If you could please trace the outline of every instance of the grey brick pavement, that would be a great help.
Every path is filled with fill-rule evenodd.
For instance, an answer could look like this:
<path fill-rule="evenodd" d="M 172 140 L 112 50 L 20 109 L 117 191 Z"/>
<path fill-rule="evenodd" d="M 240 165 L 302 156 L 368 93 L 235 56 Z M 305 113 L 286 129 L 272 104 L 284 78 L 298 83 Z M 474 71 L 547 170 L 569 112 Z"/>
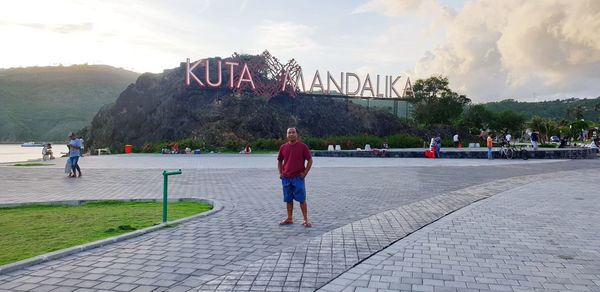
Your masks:
<path fill-rule="evenodd" d="M 598 168 L 596 161 L 537 163 L 478 162 L 436 161 L 421 160 L 425 166 L 419 166 L 415 160 L 374 159 L 368 160 L 315 160 L 315 168 L 307 179 L 309 198 L 309 210 L 316 228 L 304 229 L 299 224 L 283 227 L 276 224 L 284 215 L 284 206 L 281 200 L 280 189 L 272 157 L 258 158 L 251 163 L 246 160 L 241 165 L 228 160 L 226 166 L 218 161 L 192 160 L 180 160 L 187 168 L 181 176 L 172 177 L 170 190 L 173 197 L 202 197 L 215 199 L 224 203 L 225 209 L 217 214 L 178 226 L 112 245 L 88 251 L 0 276 L 0 290 L 50 290 L 65 291 L 81 289 L 105 290 L 189 290 L 239 271 L 247 271 L 251 265 L 268 259 L 298 245 L 320 240 L 321 236 L 353 222 L 386 211 L 457 190 L 504 178 L 540 172 L 553 172 L 559 169 Z M 0 167 L 0 202 L 23 202 L 72 199 L 152 198 L 161 197 L 161 183 L 160 166 L 173 166 L 177 164 L 168 159 L 158 163 L 147 161 L 145 157 L 119 164 L 120 159 L 87 157 L 83 161 L 84 177 L 80 179 L 62 179 L 59 168 L 30 168 Z M 348 258 L 347 268 L 353 260 L 362 258 L 387 245 L 381 244 Z M 317 273 L 314 284 L 323 283 L 337 276 L 332 272 L 327 274 Z M 277 274 L 268 280 L 285 282 L 289 277 Z M 268 286 L 264 278 L 255 278 L 251 284 Z M 249 281 L 248 277 L 234 283 L 241 287 Z M 302 275 L 290 272 L 289 283 Z M 364 162 L 369 167 L 358 167 Z M 290 267 L 297 264 L 290 260 Z"/>
<path fill-rule="evenodd" d="M 600 211 L 600 196 L 595 185 L 600 177 L 600 172 L 574 171 L 550 177 L 500 194 L 462 209 L 422 229 L 381 251 L 323 287 L 319 291 L 519 291 L 600 291 Z"/>
<path fill-rule="evenodd" d="M 471 187 L 426 199 L 377 214 L 334 230 L 282 251 L 250 265 L 208 282 L 200 287 L 197 291 L 265 290 L 301 290 L 312 291 L 366 258 L 401 238 L 446 215 L 451 212 L 501 191 L 508 186 L 525 184 L 545 176 L 543 175 L 534 175 L 500 180 Z"/>

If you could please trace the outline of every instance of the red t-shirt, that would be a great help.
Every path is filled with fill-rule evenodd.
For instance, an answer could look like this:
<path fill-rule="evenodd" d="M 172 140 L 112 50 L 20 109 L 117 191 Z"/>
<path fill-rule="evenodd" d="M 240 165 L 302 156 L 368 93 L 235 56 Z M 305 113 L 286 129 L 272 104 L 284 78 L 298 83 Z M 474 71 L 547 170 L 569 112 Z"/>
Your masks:
<path fill-rule="evenodd" d="M 283 161 L 282 174 L 284 177 L 291 178 L 298 176 L 305 170 L 305 161 L 312 159 L 311 153 L 307 145 L 299 141 L 293 144 L 286 143 L 281 146 L 277 158 L 279 161 Z"/>

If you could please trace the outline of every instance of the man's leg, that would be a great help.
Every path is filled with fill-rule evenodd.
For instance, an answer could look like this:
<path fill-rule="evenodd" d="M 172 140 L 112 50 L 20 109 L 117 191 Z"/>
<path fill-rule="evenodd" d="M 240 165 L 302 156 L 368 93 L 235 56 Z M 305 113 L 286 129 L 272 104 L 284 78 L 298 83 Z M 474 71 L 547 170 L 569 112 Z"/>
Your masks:
<path fill-rule="evenodd" d="M 287 211 L 287 217 L 286 221 L 290 221 L 289 222 L 293 221 L 293 201 L 286 203 Z"/>
<path fill-rule="evenodd" d="M 305 183 L 303 178 L 297 177 L 294 181 L 295 187 L 295 191 L 296 191 L 294 195 L 295 199 L 300 202 L 300 207 L 303 217 L 303 223 L 304 227 L 312 227 L 308 220 L 308 213 L 307 209 L 306 196 Z"/>
<path fill-rule="evenodd" d="M 300 203 L 300 207 L 302 212 L 304 222 L 307 223 L 308 223 L 308 217 L 307 204 L 305 200 L 303 203 Z"/>
<path fill-rule="evenodd" d="M 81 170 L 78 164 L 79 157 L 75 157 L 75 161 L 74 162 L 75 168 L 79 174 L 79 177 L 81 177 Z"/>
<path fill-rule="evenodd" d="M 71 175 L 74 176 L 75 176 L 76 172 L 76 166 L 75 157 L 69 157 L 69 159 L 71 162 Z"/>
<path fill-rule="evenodd" d="M 293 194 L 294 188 L 293 186 L 287 178 L 282 178 L 283 192 L 283 199 L 286 204 L 287 214 L 287 218 L 283 220 L 278 224 L 282 225 L 286 225 L 294 223 L 293 222 Z"/>

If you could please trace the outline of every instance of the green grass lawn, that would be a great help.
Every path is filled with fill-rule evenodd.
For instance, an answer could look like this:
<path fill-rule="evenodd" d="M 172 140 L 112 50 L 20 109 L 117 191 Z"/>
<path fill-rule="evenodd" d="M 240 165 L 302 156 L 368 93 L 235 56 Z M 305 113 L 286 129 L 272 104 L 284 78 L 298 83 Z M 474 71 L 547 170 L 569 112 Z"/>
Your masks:
<path fill-rule="evenodd" d="M 56 205 L 30 205 L 11 208 L 0 208 L 0 265 L 11 263 L 38 255 L 114 236 L 162 223 L 162 203 L 150 202 L 134 202 L 106 201 L 104 202 L 92 202 L 78 206 Z M 210 210 L 212 206 L 202 202 L 175 202 L 168 205 L 168 217 L 170 221 L 190 216 Z"/>
<path fill-rule="evenodd" d="M 19 166 L 23 167 L 32 166 L 50 166 L 55 164 L 39 163 L 18 163 L 13 165 L 14 166 Z"/>

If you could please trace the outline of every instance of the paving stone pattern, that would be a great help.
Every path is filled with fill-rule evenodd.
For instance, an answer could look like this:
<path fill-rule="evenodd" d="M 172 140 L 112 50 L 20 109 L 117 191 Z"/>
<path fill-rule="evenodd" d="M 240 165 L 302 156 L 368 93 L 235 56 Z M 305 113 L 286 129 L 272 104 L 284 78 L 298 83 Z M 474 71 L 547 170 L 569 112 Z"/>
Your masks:
<path fill-rule="evenodd" d="M 199 168 L 184 169 L 184 175 L 170 177 L 170 197 L 201 197 L 219 200 L 226 208 L 217 214 L 122 242 L 36 265 L 0 276 L 0 291 L 87 291 L 91 290 L 128 291 L 185 291 L 196 288 L 238 271 L 245 271 L 252 265 L 293 249 L 318 242 L 324 246 L 323 252 L 336 267 L 315 275 L 315 286 L 334 278 L 341 269 L 336 266 L 340 260 L 330 247 L 341 236 L 335 230 L 348 224 L 389 210 L 490 181 L 542 172 L 554 172 L 559 169 L 598 168 L 596 161 L 571 161 L 545 164 L 491 162 L 490 165 L 454 166 L 452 161 L 424 161 L 428 167 L 406 167 L 385 165 L 400 162 L 389 159 L 383 159 L 376 161 L 365 161 L 371 167 L 315 167 L 307 179 L 309 210 L 315 227 L 307 230 L 299 224 L 278 227 L 277 222 L 284 216 L 285 211 L 275 167 L 241 168 Z M 132 198 L 160 198 L 162 189 L 160 169 L 134 168 L 116 164 L 114 159 L 108 168 L 84 168 L 84 177 L 77 179 L 62 178 L 60 168 L 30 168 L 0 167 L 0 203 L 30 202 L 55 200 Z M 367 252 L 373 252 L 388 245 L 392 239 L 401 235 L 394 233 L 376 240 L 359 232 L 362 225 L 356 225 L 354 236 L 369 249 L 358 248 L 344 260 L 344 268 L 349 267 L 350 263 L 368 256 Z M 414 217 L 419 219 L 416 224 L 426 224 L 424 218 Z M 301 222 L 299 213 L 295 213 L 295 220 Z M 92 158 L 84 158 L 84 163 L 92 162 Z M 282 290 L 299 288 L 281 286 Z M 385 166 L 376 167 L 377 162 Z"/>
<path fill-rule="evenodd" d="M 282 251 L 250 265 L 211 281 L 199 287 L 197 291 L 261 291 L 266 290 L 313 291 L 356 264 L 396 241 L 432 222 L 456 210 L 482 199 L 486 198 L 513 186 L 525 184 L 539 179 L 545 175 L 533 175 L 500 180 L 471 187 L 426 199 L 356 221 L 295 246 Z"/>
<path fill-rule="evenodd" d="M 600 214 L 598 210 L 600 199 L 598 192 L 592 191 L 599 177 L 598 173 L 570 172 L 507 191 L 462 209 L 412 234 L 373 256 L 323 287 L 319 291 L 327 292 L 340 291 L 600 291 Z"/>

